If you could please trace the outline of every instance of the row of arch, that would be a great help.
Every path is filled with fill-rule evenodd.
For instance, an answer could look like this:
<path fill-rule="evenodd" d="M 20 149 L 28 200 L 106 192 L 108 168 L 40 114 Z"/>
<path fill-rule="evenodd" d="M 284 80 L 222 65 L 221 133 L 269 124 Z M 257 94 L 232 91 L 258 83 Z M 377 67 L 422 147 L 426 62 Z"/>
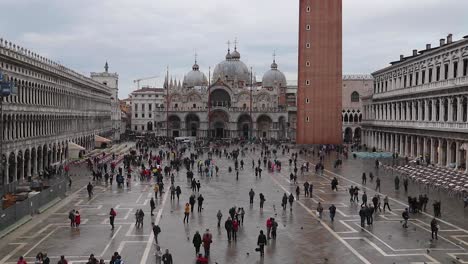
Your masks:
<path fill-rule="evenodd" d="M 346 127 L 343 133 L 343 139 L 344 143 L 350 144 L 351 143 L 360 143 L 361 141 L 361 128 L 359 127 L 354 128 L 354 129 L 350 127 Z"/>
<path fill-rule="evenodd" d="M 342 114 L 342 122 L 345 123 L 358 123 L 362 122 L 362 114 L 360 113 L 348 113 L 346 112 Z"/>
<path fill-rule="evenodd" d="M 56 135 L 64 133 L 73 133 L 91 131 L 112 126 L 110 116 L 105 115 L 101 116 L 95 116 L 91 117 L 87 116 L 61 115 L 44 114 L 4 114 L 2 117 L 3 127 L 3 131 L 2 135 L 4 140 L 8 141 L 39 137 Z"/>
<path fill-rule="evenodd" d="M 2 158 L 3 164 L 3 169 L 2 174 L 5 184 L 11 183 L 17 181 L 21 181 L 25 180 L 29 177 L 34 177 L 43 174 L 44 170 L 51 167 L 55 163 L 65 161 L 68 157 L 68 140 L 66 140 L 47 144 L 39 144 L 32 147 L 19 149 L 3 154 Z M 89 135 L 87 136 L 77 137 L 71 140 L 71 141 L 88 149 L 94 148 L 94 135 Z"/>
<path fill-rule="evenodd" d="M 181 136 L 186 136 L 205 137 L 210 136 L 222 138 L 232 138 L 236 137 L 249 138 L 253 136 L 258 137 L 283 139 L 287 137 L 287 130 L 288 126 L 286 117 L 280 116 L 276 123 L 269 115 L 263 114 L 259 116 L 255 120 L 248 114 L 243 114 L 233 121 L 227 112 L 220 110 L 213 110 L 210 115 L 210 128 L 207 121 L 202 123 L 199 116 L 194 113 L 188 113 L 183 119 L 177 115 L 169 115 L 167 122 L 167 126 L 169 130 L 169 135 L 174 137 Z M 165 129 L 163 123 L 150 121 L 146 125 L 147 131 L 152 131 L 156 129 Z"/>
<path fill-rule="evenodd" d="M 440 166 L 452 166 L 459 167 L 468 164 L 468 157 L 465 146 L 467 142 L 461 140 L 446 138 L 407 134 L 380 131 L 366 130 L 363 132 L 364 136 L 364 143 L 369 146 L 381 150 L 397 153 L 401 156 L 412 157 L 416 158 L 421 157 L 433 164 L 436 164 Z"/>
<path fill-rule="evenodd" d="M 366 119 L 387 120 L 418 121 L 428 121 L 463 122 L 468 122 L 468 100 L 466 96 L 459 96 L 457 97 L 447 97 L 427 99 L 389 103 L 380 103 L 365 107 L 365 113 Z"/>

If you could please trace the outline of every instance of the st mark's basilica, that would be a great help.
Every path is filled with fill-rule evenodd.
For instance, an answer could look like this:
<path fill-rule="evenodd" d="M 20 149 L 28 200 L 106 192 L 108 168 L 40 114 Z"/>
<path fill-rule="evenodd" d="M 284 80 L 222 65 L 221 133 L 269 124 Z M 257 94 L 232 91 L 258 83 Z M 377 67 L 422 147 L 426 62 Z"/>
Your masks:
<path fill-rule="evenodd" d="M 155 117 L 161 122 L 154 122 L 156 126 L 160 125 L 162 134 L 177 137 L 182 136 L 228 138 L 246 138 L 289 139 L 294 137 L 295 131 L 290 127 L 291 119 L 295 119 L 295 109 L 288 109 L 286 98 L 287 83 L 285 75 L 278 69 L 278 65 L 274 58 L 270 69 L 264 74 L 261 82 L 257 82 L 251 71 L 242 60 L 236 46 L 232 52 L 228 49 L 225 59 L 215 66 L 210 82 L 200 68 L 196 60 L 191 71 L 185 75 L 182 84 L 164 82 L 169 88 L 169 109 L 161 107 Z M 166 117 L 169 131 L 165 130 L 164 121 Z"/>

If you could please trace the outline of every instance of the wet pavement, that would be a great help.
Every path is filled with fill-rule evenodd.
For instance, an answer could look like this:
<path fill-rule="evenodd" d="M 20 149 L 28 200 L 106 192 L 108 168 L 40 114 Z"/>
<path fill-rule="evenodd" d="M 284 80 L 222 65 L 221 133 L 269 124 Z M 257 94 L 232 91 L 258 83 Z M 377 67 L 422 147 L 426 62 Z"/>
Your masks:
<path fill-rule="evenodd" d="M 441 193 L 428 193 L 429 197 L 442 200 L 442 216 L 438 241 L 431 241 L 430 222 L 432 218 L 432 200 L 430 200 L 427 213 L 411 214 L 409 229 L 403 229 L 400 222 L 408 195 L 402 188 L 396 193 L 393 188 L 393 176 L 389 173 L 375 170 L 373 160 L 349 159 L 339 169 L 331 169 L 332 159 L 327 160 L 325 175 L 306 174 L 297 176 L 302 195 L 294 202 L 292 211 L 281 209 L 281 198 L 284 192 L 295 192 L 296 185 L 289 183 L 290 170 L 287 160 L 289 156 L 279 157 L 283 165 L 282 172 L 269 173 L 265 168 L 261 178 L 256 178 L 251 167 L 252 158 L 259 159 L 259 151 L 242 157 L 246 164 L 236 181 L 235 172 L 228 173 L 227 166 L 233 166 L 232 160 L 214 158 L 220 168 L 219 175 L 211 178 L 196 176 L 201 182 L 201 193 L 205 199 L 202 213 L 191 213 L 189 224 L 183 224 L 184 205 L 192 192 L 182 169 L 175 178 L 176 184 L 182 187 L 181 201 L 171 201 L 167 192 L 156 200 L 155 216 L 150 216 L 149 198 L 154 194 L 150 183 L 134 181 L 129 189 L 119 189 L 115 186 L 96 185 L 94 197 L 90 200 L 84 187 L 89 177 L 83 168 L 74 179 L 73 188 L 66 199 L 0 241 L 0 263 L 15 263 L 21 254 L 31 263 L 38 252 L 46 252 L 55 264 L 60 255 L 65 255 L 70 263 L 85 263 L 91 252 L 108 262 L 113 252 L 118 251 L 127 263 L 156 263 L 155 248 L 150 222 L 157 222 L 163 230 L 158 238 L 162 250 L 169 249 L 176 263 L 195 263 L 195 252 L 192 242 L 193 234 L 198 230 L 202 235 L 208 228 L 213 236 L 210 263 L 438 263 L 468 263 L 468 213 L 463 208 L 462 202 Z M 381 195 L 389 195 L 392 212 L 378 213 L 372 226 L 361 229 L 358 213 L 359 205 L 350 203 L 347 187 L 361 182 L 362 171 L 377 173 L 382 180 Z M 245 207 L 245 224 L 239 228 L 237 242 L 228 242 L 223 225 L 232 206 Z M 259 231 L 266 229 L 265 224 L 268 217 L 274 217 L 279 222 L 277 240 L 270 240 L 262 260 L 255 250 Z M 70 228 L 67 217 L 72 208 L 80 211 L 82 223 L 79 229 Z M 306 180 L 314 184 L 314 198 L 304 198 L 302 184 Z M 143 209 L 145 213 L 143 228 L 135 228 L 134 214 L 137 209 Z M 108 213 L 112 206 L 117 212 L 114 231 L 109 226 Z M 333 203 L 338 208 L 334 223 L 329 220 L 328 207 Z M 408 193 L 413 196 L 426 192 L 417 185 L 410 184 Z M 324 208 L 323 220 L 319 221 L 315 211 L 319 200 Z M 339 182 L 339 192 L 330 190 L 331 177 L 337 177 Z M 369 203 L 375 186 L 369 179 L 366 186 L 359 185 L 362 190 L 368 187 Z M 266 199 L 264 210 L 259 209 L 258 193 L 263 193 Z M 256 193 L 253 206 L 249 206 L 248 193 L 251 187 Z M 217 210 L 222 210 L 223 216 L 221 228 L 217 228 Z M 311 156 L 299 158 L 317 162 Z M 166 191 L 169 185 L 168 179 L 164 179 Z"/>

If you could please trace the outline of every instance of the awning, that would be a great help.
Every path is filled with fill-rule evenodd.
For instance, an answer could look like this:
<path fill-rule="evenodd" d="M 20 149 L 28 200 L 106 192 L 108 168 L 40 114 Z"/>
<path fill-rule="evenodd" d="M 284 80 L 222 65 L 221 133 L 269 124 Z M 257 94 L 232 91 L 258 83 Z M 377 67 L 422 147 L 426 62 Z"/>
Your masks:
<path fill-rule="evenodd" d="M 71 150 L 85 150 L 85 148 L 79 145 L 72 142 L 68 142 L 68 149 Z"/>
<path fill-rule="evenodd" d="M 108 143 L 112 141 L 113 140 L 108 139 L 98 135 L 95 135 L 95 142 L 102 143 Z"/>

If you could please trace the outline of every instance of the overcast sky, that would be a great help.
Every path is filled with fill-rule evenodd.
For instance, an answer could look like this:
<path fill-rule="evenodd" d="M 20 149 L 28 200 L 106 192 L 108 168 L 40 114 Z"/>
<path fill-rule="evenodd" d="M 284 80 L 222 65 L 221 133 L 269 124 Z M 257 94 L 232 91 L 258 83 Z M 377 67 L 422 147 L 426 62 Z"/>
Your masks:
<path fill-rule="evenodd" d="M 298 0 L 130 0 L 0 0 L 2 13 L 0 17 L 0 36 L 21 46 L 32 50 L 86 75 L 93 71 L 102 71 L 105 61 L 109 62 L 110 72 L 117 72 L 120 77 L 119 98 L 124 99 L 135 87 L 132 80 L 148 76 L 158 75 L 163 76 L 167 65 L 172 76 L 180 80 L 191 68 L 196 50 L 200 68 L 208 77 L 208 69 L 224 59 L 227 49 L 227 40 L 239 39 L 238 50 L 244 63 L 253 67 L 259 81 L 265 71 L 269 69 L 272 59 L 272 52 L 276 50 L 278 64 L 289 80 L 297 80 L 297 50 Z M 468 0 L 343 0 L 343 73 L 351 74 L 358 73 L 368 74 L 399 58 L 399 54 L 411 55 L 411 49 L 424 49 L 426 42 L 436 46 L 439 39 L 453 32 L 455 41 L 468 34 Z M 163 78 L 141 83 L 160 86 Z"/>

